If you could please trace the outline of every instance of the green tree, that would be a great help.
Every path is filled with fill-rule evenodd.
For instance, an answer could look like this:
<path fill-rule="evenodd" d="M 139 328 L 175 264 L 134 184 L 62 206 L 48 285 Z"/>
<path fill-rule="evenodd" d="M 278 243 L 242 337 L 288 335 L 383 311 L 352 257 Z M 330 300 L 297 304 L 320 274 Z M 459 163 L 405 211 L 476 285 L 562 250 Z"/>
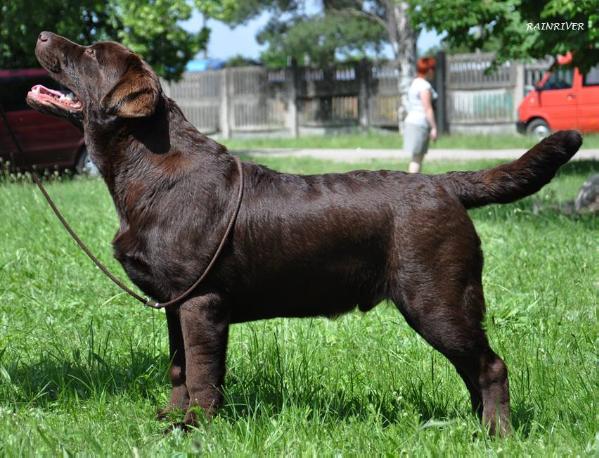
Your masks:
<path fill-rule="evenodd" d="M 150 1 L 134 0 L 11 0 L 0 3 L 0 68 L 18 68 L 39 66 L 33 52 L 38 34 L 43 30 L 50 30 L 78 42 L 89 43 L 100 40 L 112 40 L 119 41 L 144 57 L 160 75 L 168 79 L 176 79 L 181 75 L 187 62 L 198 52 L 206 47 L 210 31 L 204 27 L 197 33 L 191 33 L 183 29 L 179 23 L 191 17 L 193 8 L 186 0 L 154 0 Z"/>
<path fill-rule="evenodd" d="M 319 12 L 309 14 L 306 12 L 308 1 L 268 0 L 254 0 L 251 10 L 254 15 L 259 11 L 270 10 L 271 18 L 266 27 L 257 34 L 257 41 L 268 46 L 261 59 L 269 66 L 285 66 L 290 58 L 294 58 L 300 62 L 308 61 L 317 65 L 331 64 L 336 57 L 360 59 L 369 50 L 379 51 L 385 40 L 385 29 L 378 23 L 373 24 L 369 19 L 359 15 L 347 14 L 346 8 L 362 2 L 351 0 L 321 0 Z"/>
<path fill-rule="evenodd" d="M 265 11 L 270 11 L 274 12 L 281 11 L 287 11 L 295 8 L 301 0 L 247 0 L 243 1 L 235 0 L 195 0 L 195 4 L 198 10 L 208 17 L 225 22 L 233 26 L 242 24 L 246 22 Z"/>
<path fill-rule="evenodd" d="M 343 60 L 352 59 L 359 59 L 365 56 L 368 50 L 379 51 L 384 41 L 385 30 L 377 24 L 374 26 L 362 17 L 347 15 L 341 12 L 333 10 L 316 15 L 308 16 L 299 14 L 287 21 L 273 18 L 257 36 L 258 42 L 269 45 L 261 57 L 266 63 L 273 66 L 285 65 L 289 58 L 294 58 L 300 62 L 308 61 L 316 65 L 331 65 L 338 57 Z"/>
<path fill-rule="evenodd" d="M 401 111 L 404 107 L 407 89 L 415 71 L 416 45 L 417 30 L 410 17 L 410 5 L 407 1 L 393 0 L 321 0 L 320 11 L 314 14 L 306 14 L 308 0 L 251 0 L 242 7 L 236 9 L 234 0 L 208 0 L 209 7 L 205 7 L 205 12 L 233 25 L 241 23 L 263 11 L 270 11 L 272 17 L 268 24 L 257 36 L 259 42 L 267 44 L 267 49 L 261 57 L 268 64 L 274 66 L 286 66 L 289 58 L 292 57 L 303 63 L 306 56 L 311 63 L 318 65 L 332 64 L 336 56 L 360 58 L 364 56 L 367 50 L 379 51 L 384 43 L 390 44 L 394 54 L 394 62 L 399 72 L 399 91 L 402 97 Z M 206 4 L 205 0 L 196 0 L 200 3 Z M 402 111 L 399 118 L 403 120 Z"/>
<path fill-rule="evenodd" d="M 573 51 L 573 63 L 584 71 L 599 62 L 599 5 L 596 0 L 508 0 L 503 2 L 472 0 L 445 0 L 441 3 L 437 0 L 418 0 L 413 6 L 412 14 L 416 23 L 447 33 L 444 40 L 450 47 L 465 46 L 470 50 L 481 49 L 493 41 L 498 63 L 515 58 L 542 58 L 548 55 L 564 54 L 569 51 Z M 583 24 L 566 30 L 546 30 L 539 23 L 561 24 L 566 23 Z"/>
<path fill-rule="evenodd" d="M 242 3 L 235 0 L 196 0 L 196 5 L 206 16 L 218 19 L 232 26 L 242 24 L 264 12 L 269 12 L 271 17 L 267 25 L 257 35 L 258 42 L 267 45 L 267 49 L 261 57 L 268 66 L 286 66 L 290 57 L 302 62 L 305 58 L 315 64 L 330 64 L 336 55 L 360 58 L 369 47 L 378 51 L 385 40 L 383 28 L 378 24 L 374 24 L 367 18 L 346 13 L 345 8 L 365 2 L 353 0 L 321 0 L 320 12 L 310 14 L 306 13 L 308 4 L 314 4 L 312 0 L 248 0 Z"/>

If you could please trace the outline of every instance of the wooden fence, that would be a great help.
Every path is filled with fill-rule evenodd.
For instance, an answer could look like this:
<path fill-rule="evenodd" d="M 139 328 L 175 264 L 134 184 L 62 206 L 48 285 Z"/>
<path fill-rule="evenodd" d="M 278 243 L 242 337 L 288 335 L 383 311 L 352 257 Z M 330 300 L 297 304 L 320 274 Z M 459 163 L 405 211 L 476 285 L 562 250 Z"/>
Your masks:
<path fill-rule="evenodd" d="M 537 61 L 531 63 L 507 62 L 493 69 L 492 65 L 494 56 L 490 53 L 477 53 L 447 56 L 445 84 L 448 96 L 445 107 L 450 129 L 454 132 L 465 131 L 488 132 L 497 131 L 513 131 L 517 115 L 517 108 L 527 91 L 541 78 L 542 74 L 551 64 L 551 60 Z"/>
<path fill-rule="evenodd" d="M 330 68 L 314 68 L 293 66 L 279 70 L 269 70 L 262 67 L 227 68 L 222 70 L 186 73 L 180 82 L 163 84 L 167 94 L 176 100 L 192 123 L 203 132 L 229 137 L 260 133 L 297 136 L 309 132 L 324 132 L 351 127 L 397 129 L 399 96 L 397 69 L 389 64 L 360 63 Z M 452 131 L 469 130 L 496 130 L 503 127 L 513 130 L 517 106 L 527 90 L 550 64 L 546 60 L 531 64 L 507 63 L 488 73 L 493 55 L 480 53 L 449 56 L 440 55 L 436 84 L 440 97 L 436 109 L 440 125 Z"/>

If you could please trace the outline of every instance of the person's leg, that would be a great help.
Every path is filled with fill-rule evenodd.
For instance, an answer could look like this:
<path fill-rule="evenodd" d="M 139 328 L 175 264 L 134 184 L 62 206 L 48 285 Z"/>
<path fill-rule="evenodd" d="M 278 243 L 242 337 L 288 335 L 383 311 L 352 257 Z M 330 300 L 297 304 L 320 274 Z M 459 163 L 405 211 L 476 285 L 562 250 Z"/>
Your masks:
<path fill-rule="evenodd" d="M 411 154 L 411 161 L 408 170 L 409 173 L 419 173 L 421 170 L 423 160 L 428 148 L 429 133 L 430 129 L 425 126 L 406 124 L 404 131 L 405 131 L 405 147 L 407 152 Z"/>
<path fill-rule="evenodd" d="M 413 155 L 410 163 L 409 166 L 408 172 L 411 173 L 419 173 L 421 169 L 421 165 L 424 157 L 423 155 Z"/>
<path fill-rule="evenodd" d="M 403 130 L 403 148 L 405 153 L 413 157 L 415 144 L 416 137 L 415 126 L 408 123 L 404 123 Z M 414 161 L 412 160 L 409 167 L 409 173 L 416 173 L 419 169 L 419 165 L 417 166 L 417 170 L 415 170 L 412 164 Z"/>

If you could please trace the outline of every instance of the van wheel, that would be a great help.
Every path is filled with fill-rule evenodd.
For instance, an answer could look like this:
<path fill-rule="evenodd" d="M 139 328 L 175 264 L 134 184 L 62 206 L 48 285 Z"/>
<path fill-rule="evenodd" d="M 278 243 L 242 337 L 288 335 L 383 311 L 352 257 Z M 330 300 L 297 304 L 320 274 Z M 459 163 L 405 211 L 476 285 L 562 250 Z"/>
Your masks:
<path fill-rule="evenodd" d="M 94 177 L 99 176 L 99 171 L 97 167 L 93 162 L 90 157 L 86 147 L 83 147 L 75 167 L 76 173 L 80 174 Z"/>
<path fill-rule="evenodd" d="M 531 135 L 539 139 L 539 140 L 544 138 L 550 135 L 551 131 L 547 123 L 542 119 L 535 119 L 530 122 L 527 126 L 526 130 L 527 134 Z"/>

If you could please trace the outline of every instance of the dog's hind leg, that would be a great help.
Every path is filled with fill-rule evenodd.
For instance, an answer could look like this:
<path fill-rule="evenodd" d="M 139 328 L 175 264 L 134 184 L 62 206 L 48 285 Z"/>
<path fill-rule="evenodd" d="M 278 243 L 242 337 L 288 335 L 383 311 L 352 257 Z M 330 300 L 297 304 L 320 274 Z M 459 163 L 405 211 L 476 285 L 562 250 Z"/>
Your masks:
<path fill-rule="evenodd" d="M 198 409 L 202 411 L 207 417 L 211 417 L 221 405 L 223 400 L 222 387 L 225 374 L 225 363 L 230 317 L 229 310 L 220 295 L 212 293 L 200 296 L 187 300 L 180 308 L 181 325 L 185 352 L 185 380 L 189 395 L 189 406 L 184 419 L 184 426 L 192 426 L 197 424 Z"/>
<path fill-rule="evenodd" d="M 482 314 L 472 309 L 482 307 L 482 289 L 469 285 L 464 292 L 461 301 L 455 302 L 450 300 L 446 302 L 442 292 L 429 290 L 426 294 L 418 294 L 407 301 L 397 301 L 398 307 L 410 325 L 430 344 L 450 360 L 465 383 L 469 391 L 473 410 L 479 415 L 492 434 L 504 435 L 509 432 L 509 393 L 507 368 L 505 364 L 491 349 L 482 326 Z"/>
<path fill-rule="evenodd" d="M 473 410 L 481 416 L 483 422 L 493 434 L 506 434 L 510 431 L 509 414 L 509 396 L 508 377 L 506 365 L 491 349 L 483 327 L 485 305 L 481 280 L 482 272 L 482 256 L 474 229 L 464 225 L 452 234 L 432 241 L 435 245 L 435 250 L 419 249 L 415 242 L 411 246 L 416 249 L 404 250 L 404 267 L 400 266 L 395 278 L 397 282 L 391 290 L 391 297 L 409 324 L 430 344 L 450 360 L 465 383 L 470 393 Z"/>
<path fill-rule="evenodd" d="M 171 396 L 169 402 L 166 407 L 160 410 L 157 415 L 158 419 L 163 419 L 167 417 L 169 413 L 181 410 L 187 410 L 189 403 L 189 396 L 185 378 L 185 354 L 183 338 L 180 319 L 179 309 L 170 307 L 166 309 L 166 316 L 168 328 L 169 343 L 170 365 L 169 374 L 172 387 Z"/>

